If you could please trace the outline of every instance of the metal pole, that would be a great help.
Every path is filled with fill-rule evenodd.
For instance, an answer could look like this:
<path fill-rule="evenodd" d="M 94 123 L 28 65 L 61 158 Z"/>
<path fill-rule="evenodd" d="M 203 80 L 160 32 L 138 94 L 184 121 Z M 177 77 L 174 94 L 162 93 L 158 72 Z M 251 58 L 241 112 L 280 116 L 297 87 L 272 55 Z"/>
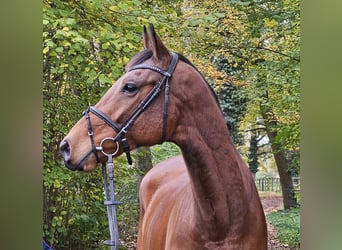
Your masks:
<path fill-rule="evenodd" d="M 110 235 L 110 240 L 103 241 L 105 245 L 111 246 L 111 250 L 117 250 L 120 244 L 119 241 L 119 235 L 117 222 L 116 211 L 116 205 L 122 204 L 121 203 L 115 200 L 114 185 L 114 166 L 113 162 L 112 155 L 108 155 L 108 165 L 107 163 L 108 170 L 109 180 L 108 180 L 107 175 L 107 170 L 104 163 L 102 169 L 102 170 L 104 181 L 104 187 L 106 199 L 104 204 L 107 206 L 107 211 L 109 227 Z M 108 186 L 108 182 L 109 181 L 109 189 Z"/>

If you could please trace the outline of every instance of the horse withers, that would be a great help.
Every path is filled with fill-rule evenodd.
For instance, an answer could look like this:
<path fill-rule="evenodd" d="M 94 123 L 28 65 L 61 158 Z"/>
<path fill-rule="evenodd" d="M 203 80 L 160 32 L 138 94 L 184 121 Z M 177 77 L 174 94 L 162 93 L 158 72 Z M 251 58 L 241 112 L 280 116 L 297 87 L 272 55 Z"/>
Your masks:
<path fill-rule="evenodd" d="M 149 171 L 142 180 L 139 193 L 140 199 L 140 215 L 138 239 L 138 249 L 148 250 L 175 249 L 193 250 L 206 249 L 249 249 L 254 250 L 267 248 L 267 233 L 265 217 L 252 175 L 240 156 L 231 139 L 223 116 L 212 90 L 198 70 L 182 55 L 169 52 L 155 31 L 151 24 L 148 31 L 144 27 L 144 50 L 135 56 L 127 66 L 126 73 L 118 79 L 96 105 L 88 108 L 84 113 L 84 117 L 77 122 L 60 144 L 60 150 L 66 166 L 71 170 L 93 171 L 99 162 L 106 162 L 106 155 L 100 150 L 117 151 L 115 157 L 125 152 L 129 157 L 129 151 L 142 146 L 150 146 L 167 141 L 177 144 L 181 148 L 182 156 L 174 157 L 160 163 Z M 114 143 L 102 144 L 104 138 L 110 138 Z"/>

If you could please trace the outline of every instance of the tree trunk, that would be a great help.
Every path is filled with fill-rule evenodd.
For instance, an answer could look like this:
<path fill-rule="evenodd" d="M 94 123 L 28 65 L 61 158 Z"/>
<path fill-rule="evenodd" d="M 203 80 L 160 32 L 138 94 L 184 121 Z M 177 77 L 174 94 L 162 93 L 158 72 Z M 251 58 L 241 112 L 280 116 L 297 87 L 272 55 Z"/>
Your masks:
<path fill-rule="evenodd" d="M 136 150 L 137 154 L 136 166 L 142 173 L 137 179 L 138 190 L 139 190 L 140 184 L 143 177 L 153 166 L 152 161 L 152 156 L 151 151 L 149 147 L 141 147 Z"/>
<path fill-rule="evenodd" d="M 284 208 L 288 209 L 292 207 L 296 207 L 298 205 L 295 197 L 294 186 L 293 188 L 292 178 L 291 174 L 289 170 L 289 163 L 286 158 L 285 153 L 281 148 L 281 146 L 277 143 L 275 143 L 275 139 L 277 135 L 277 131 L 273 129 L 277 126 L 277 121 L 270 109 L 266 109 L 261 106 L 261 111 L 266 127 L 266 131 L 271 143 L 272 152 L 275 160 L 279 175 L 281 187 L 282 187 L 283 200 Z"/>
<path fill-rule="evenodd" d="M 285 158 L 285 154 L 283 151 L 277 152 L 272 147 L 272 149 L 274 157 L 277 167 L 280 179 L 281 187 L 282 187 L 283 199 L 284 209 L 288 209 L 292 207 L 296 207 L 298 205 L 296 200 L 295 195 L 294 189 L 292 181 L 292 177 L 288 170 L 288 166 L 289 166 L 287 159 Z"/>

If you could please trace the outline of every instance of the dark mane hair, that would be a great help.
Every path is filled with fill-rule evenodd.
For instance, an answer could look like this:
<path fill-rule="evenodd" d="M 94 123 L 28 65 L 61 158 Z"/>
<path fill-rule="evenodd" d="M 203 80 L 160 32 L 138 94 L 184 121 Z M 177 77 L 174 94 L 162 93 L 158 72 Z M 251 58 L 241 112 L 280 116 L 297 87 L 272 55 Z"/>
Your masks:
<path fill-rule="evenodd" d="M 132 58 L 130 62 L 128 63 L 126 67 L 126 71 L 131 67 L 142 63 L 147 60 L 153 56 L 153 53 L 151 49 L 145 49 Z M 193 67 L 202 77 L 207 84 L 211 92 L 215 99 L 218 106 L 222 114 L 222 111 L 219 103 L 218 98 L 212 87 L 211 87 L 202 74 L 186 57 L 179 53 L 177 53 L 179 60 L 180 60 L 189 65 Z"/>

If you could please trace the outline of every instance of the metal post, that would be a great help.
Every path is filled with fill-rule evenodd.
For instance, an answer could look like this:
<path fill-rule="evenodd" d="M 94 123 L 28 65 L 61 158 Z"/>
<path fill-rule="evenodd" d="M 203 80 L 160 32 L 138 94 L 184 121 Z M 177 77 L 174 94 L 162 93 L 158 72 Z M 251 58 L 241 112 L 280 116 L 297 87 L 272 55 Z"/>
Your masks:
<path fill-rule="evenodd" d="M 108 154 L 108 164 L 107 164 L 109 180 L 107 177 L 107 170 L 105 164 L 103 164 L 102 169 L 103 176 L 104 180 L 104 187 L 106 199 L 104 203 L 107 207 L 107 211 L 109 226 L 110 236 L 110 240 L 103 241 L 105 245 L 111 246 L 111 250 L 117 250 L 120 244 L 119 241 L 119 236 L 117 220 L 116 213 L 116 205 L 118 205 L 122 203 L 115 200 L 114 185 L 114 166 L 113 162 L 112 155 Z M 109 182 L 109 189 L 108 186 L 108 180 Z"/>

